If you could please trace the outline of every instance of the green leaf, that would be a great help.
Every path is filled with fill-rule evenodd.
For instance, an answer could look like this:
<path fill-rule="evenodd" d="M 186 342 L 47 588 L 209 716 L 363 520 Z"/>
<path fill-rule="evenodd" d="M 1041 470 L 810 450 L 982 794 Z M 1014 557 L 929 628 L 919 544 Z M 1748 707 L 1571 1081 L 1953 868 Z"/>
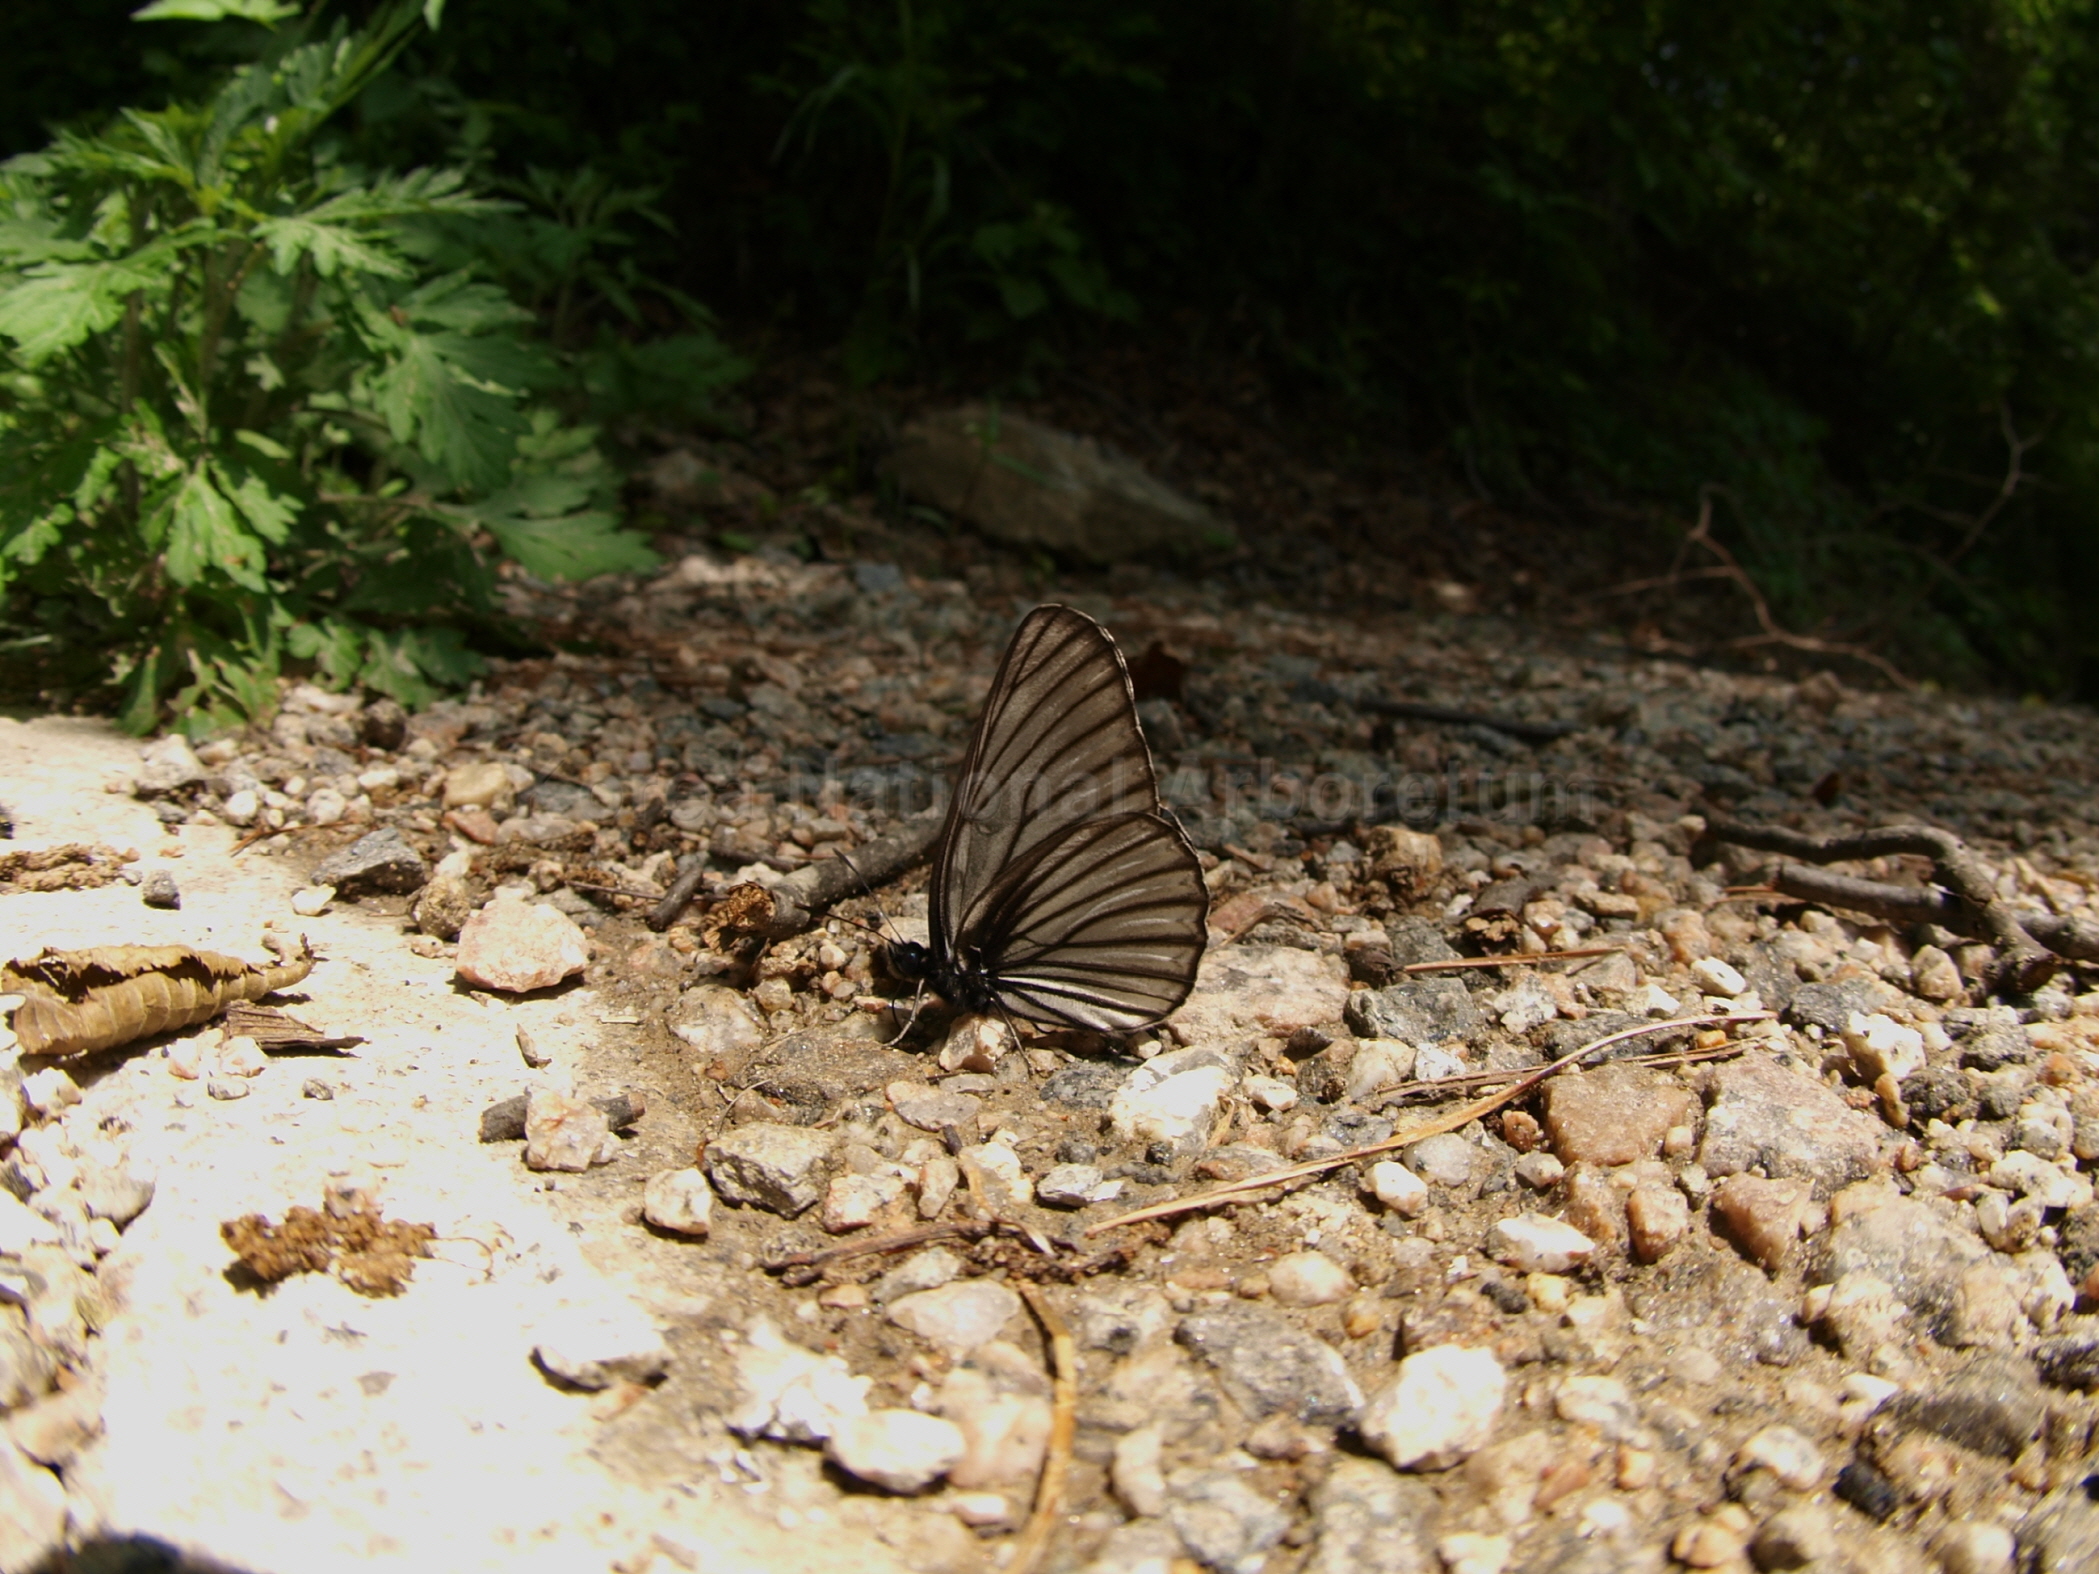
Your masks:
<path fill-rule="evenodd" d="M 267 557 L 261 542 L 242 529 L 234 505 L 199 470 L 186 476 L 173 490 L 165 505 L 165 565 L 169 580 L 177 586 L 195 585 L 214 567 L 243 588 L 262 593 L 268 588 L 262 572 Z"/>
<path fill-rule="evenodd" d="M 518 436 L 528 428 L 509 391 L 477 379 L 459 362 L 460 336 L 447 334 L 409 336 L 396 361 L 374 380 L 375 405 L 396 441 L 411 442 L 455 486 L 481 490 L 499 484 L 507 474 Z"/>
<path fill-rule="evenodd" d="M 0 292 L 0 334 L 15 340 L 22 363 L 32 368 L 117 323 L 123 315 L 126 296 L 159 283 L 165 275 L 154 264 L 166 259 L 142 252 L 131 258 L 82 264 L 41 263 Z"/>
<path fill-rule="evenodd" d="M 288 539 L 291 527 L 303 507 L 301 500 L 291 495 L 273 493 L 265 482 L 253 473 L 214 466 L 214 470 L 231 501 L 255 532 L 272 545 L 281 545 Z"/>
<path fill-rule="evenodd" d="M 617 516 L 608 512 L 591 510 L 551 518 L 479 516 L 507 553 L 530 573 L 547 580 L 580 580 L 607 573 L 647 571 L 660 560 L 638 535 L 620 528 Z"/>
<path fill-rule="evenodd" d="M 310 259 L 316 272 L 324 278 L 346 272 L 396 278 L 410 276 L 410 267 L 391 252 L 345 224 L 332 222 L 317 212 L 265 220 L 256 226 L 256 236 L 270 248 L 273 266 L 282 274 L 290 274 L 301 258 Z"/>
<path fill-rule="evenodd" d="M 134 13 L 131 19 L 141 21 L 178 20 L 192 21 L 247 20 L 270 26 L 284 19 L 298 14 L 298 7 L 275 0 L 154 0 Z"/>

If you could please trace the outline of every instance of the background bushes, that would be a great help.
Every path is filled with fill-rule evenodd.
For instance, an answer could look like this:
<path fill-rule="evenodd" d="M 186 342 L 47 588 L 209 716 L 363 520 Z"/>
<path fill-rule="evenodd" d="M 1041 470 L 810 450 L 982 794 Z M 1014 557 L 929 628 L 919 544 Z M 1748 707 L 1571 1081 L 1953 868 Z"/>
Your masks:
<path fill-rule="evenodd" d="M 2094 262 L 2099 259 L 2099 95 L 2092 5 L 2011 0 L 1758 0 L 1735 7 L 1603 0 L 916 0 L 809 0 L 804 4 L 462 0 L 357 106 L 361 156 L 402 168 L 443 159 L 509 179 L 588 166 L 613 187 L 650 190 L 666 225 L 633 227 L 632 265 L 723 313 L 746 343 L 835 346 L 855 378 L 986 376 L 1014 385 L 1093 338 L 1132 334 L 1262 361 L 1273 379 L 1346 412 L 1337 440 L 1424 456 L 1479 493 L 1667 541 L 1708 483 L 1724 488 L 1715 523 L 1795 627 L 1876 640 L 1912 669 L 2089 697 L 2099 688 L 2099 625 L 2082 613 L 2099 584 Z M 21 117 L 86 114 L 210 68 L 208 35 L 162 52 L 144 77 L 110 60 L 109 32 L 55 24 L 87 7 L 15 0 L 0 37 L 37 40 L 37 90 L 4 126 L 19 148 L 40 137 Z M 624 345 L 679 326 L 661 299 L 607 330 Z M 2012 443 L 2035 442 L 2013 499 L 1995 510 Z"/>

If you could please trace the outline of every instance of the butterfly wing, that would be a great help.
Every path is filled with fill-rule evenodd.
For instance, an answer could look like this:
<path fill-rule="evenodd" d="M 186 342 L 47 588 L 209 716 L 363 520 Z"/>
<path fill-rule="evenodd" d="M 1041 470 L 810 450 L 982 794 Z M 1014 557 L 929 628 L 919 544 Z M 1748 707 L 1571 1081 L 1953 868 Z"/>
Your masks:
<path fill-rule="evenodd" d="M 977 906 L 975 923 L 957 939 L 956 963 L 978 972 L 1006 1008 L 1031 1020 L 1120 1033 L 1153 1024 L 1179 1006 L 1191 990 L 1206 941 L 1207 892 L 1198 858 L 1178 823 L 1159 810 L 1100 816 L 1067 826 L 1003 873 Z"/>
<path fill-rule="evenodd" d="M 1010 872 L 1033 863 L 1043 848 L 1084 822 L 1105 815 L 1156 811 L 1159 802 L 1152 762 L 1137 721 L 1133 693 L 1121 655 L 1101 624 L 1073 608 L 1051 605 L 1036 608 L 1020 623 L 999 666 L 960 772 L 934 864 L 928 914 L 934 946 L 952 953 L 956 942 L 982 929 L 986 898 Z"/>

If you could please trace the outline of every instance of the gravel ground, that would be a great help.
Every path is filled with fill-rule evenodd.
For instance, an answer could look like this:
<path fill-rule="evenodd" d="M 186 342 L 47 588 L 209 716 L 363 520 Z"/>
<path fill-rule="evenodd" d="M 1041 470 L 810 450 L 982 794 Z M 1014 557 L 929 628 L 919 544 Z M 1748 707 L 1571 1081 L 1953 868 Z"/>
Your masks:
<path fill-rule="evenodd" d="M 591 1455 L 613 1479 L 661 1490 L 700 1480 L 776 1527 L 822 1531 L 825 1567 L 867 1563 L 868 1537 L 914 1570 L 998 1568 L 1026 1521 L 1055 1420 L 1054 1359 L 1023 1290 L 1070 1328 L 1077 1426 L 1047 1569 L 1563 1574 L 1684 1567 L 1979 1573 L 2099 1567 L 2099 1207 L 2099 996 L 2073 968 L 2030 999 L 1980 1000 L 1988 948 L 1760 892 L 1762 860 L 1699 839 L 1714 814 L 1826 833 L 1924 819 L 1965 836 L 2013 905 L 2093 916 L 2095 720 L 2085 712 L 1693 667 L 1602 637 L 1447 609 L 1345 614 L 1249 588 L 1130 570 L 1050 585 L 1016 561 L 861 523 L 888 554 L 814 563 L 777 549 L 688 551 L 652 581 L 562 592 L 511 580 L 513 608 L 596 652 L 499 665 L 467 698 L 417 714 L 295 687 L 267 736 L 150 748 L 127 790 L 181 836 L 275 871 L 265 915 L 286 931 L 347 915 L 436 978 L 456 969 L 485 1025 L 562 1035 L 555 1065 L 492 1059 L 413 1141 L 464 1150 L 538 1193 L 598 1272 L 649 1287 L 654 1331 L 538 1346 L 513 1381 L 590 1396 Z M 873 930 L 923 933 L 922 871 L 841 906 L 814 930 L 758 948 L 710 925 L 711 899 L 862 845 L 935 800 L 1016 619 L 1051 598 L 1100 616 L 1131 657 L 1166 796 L 1204 855 L 1213 939 L 1195 995 L 1162 1029 L 1130 1041 L 1002 1031 L 926 1011 L 899 1042 Z M 1631 1028 L 1643 1031 L 1482 1119 L 1204 1210 L 1095 1230 L 1129 1211 L 1406 1135 L 1514 1074 Z M 152 1100 L 234 1112 L 167 1068 L 228 1053 L 205 1031 L 123 1052 L 132 1127 Z M 657 467 L 663 505 L 770 518 L 760 483 L 692 462 Z M 65 1156 L 7 1177 L 84 1268 L 111 1259 L 114 1232 L 67 1234 Z M 703 898 L 664 934 L 641 923 L 678 871 L 705 862 Z M 660 1538 L 608 1567 L 698 1567 L 688 1543 Z M 30 1501 L 69 1466 L 34 1451 L 12 1460 Z M 0 896 L 17 940 L 37 935 L 34 892 Z M 82 1333 L 52 1368 L 98 1372 L 97 1340 Z M 1895 857 L 1850 872 L 1913 884 L 1927 866 Z M 1444 707 L 1490 720 L 1423 721 L 1378 702 Z M 850 534 L 850 506 L 804 504 Z M 255 1086 L 300 1079 L 278 1059 Z"/>

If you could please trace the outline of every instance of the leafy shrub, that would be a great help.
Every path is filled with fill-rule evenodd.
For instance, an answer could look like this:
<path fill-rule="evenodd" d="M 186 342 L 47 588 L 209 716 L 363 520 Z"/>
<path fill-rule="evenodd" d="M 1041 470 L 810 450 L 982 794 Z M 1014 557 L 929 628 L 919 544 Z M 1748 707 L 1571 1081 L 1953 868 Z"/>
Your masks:
<path fill-rule="evenodd" d="M 168 715 L 201 732 L 266 709 L 287 660 L 415 702 L 472 670 L 465 634 L 499 622 L 494 593 L 499 556 L 546 580 L 645 568 L 654 558 L 611 510 L 615 478 L 589 428 L 564 416 L 593 391 L 560 347 L 537 342 L 533 312 L 513 299 L 484 264 L 524 227 L 547 252 L 564 226 L 480 193 L 459 169 L 362 170 L 328 128 L 385 69 L 420 23 L 415 5 L 396 1 L 361 29 L 296 30 L 203 102 L 123 115 L 0 166 L 0 585 L 16 657 L 41 658 L 45 672 L 111 658 L 127 725 L 143 730 Z M 740 369 L 709 339 L 688 341 L 679 396 L 718 386 Z M 147 14 L 284 16 L 269 0 L 165 0 Z M 603 234 L 572 236 L 549 278 L 591 278 Z M 599 343 L 599 367 L 619 357 Z"/>

